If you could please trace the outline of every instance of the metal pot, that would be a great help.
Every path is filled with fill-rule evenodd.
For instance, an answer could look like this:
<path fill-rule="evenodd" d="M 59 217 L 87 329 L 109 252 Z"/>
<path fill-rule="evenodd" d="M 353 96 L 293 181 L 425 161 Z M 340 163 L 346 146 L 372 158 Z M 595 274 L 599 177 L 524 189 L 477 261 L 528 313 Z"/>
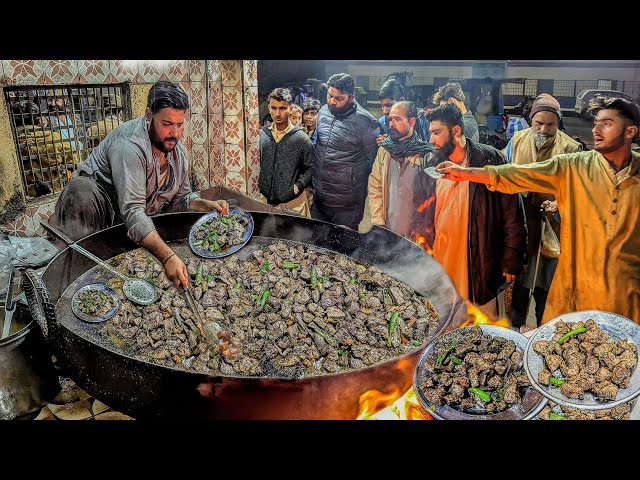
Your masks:
<path fill-rule="evenodd" d="M 335 374 L 295 379 L 214 376 L 158 365 L 128 357 L 103 340 L 92 334 L 93 325 L 82 322 L 72 314 L 69 303 L 70 293 L 92 280 L 85 273 L 95 265 L 67 247 L 48 265 L 41 279 L 29 271 L 25 272 L 25 284 L 34 316 L 42 325 L 56 356 L 73 380 L 89 393 L 114 408 L 137 418 L 159 415 L 178 417 L 241 419 L 353 419 L 357 416 L 359 396 L 372 388 L 386 393 L 405 391 L 411 386 L 413 372 L 422 349 L 372 366 Z M 242 258 L 253 242 L 284 239 L 322 247 L 342 253 L 357 261 L 374 265 L 428 297 L 440 313 L 439 323 L 429 331 L 429 341 L 436 337 L 454 318 L 467 312 L 461 299 L 440 265 L 417 245 L 385 229 L 377 227 L 364 234 L 331 224 L 290 215 L 252 212 L 255 223 L 254 237 L 247 246 L 235 254 Z M 118 225 L 84 238 L 78 243 L 106 260 L 137 246 L 127 240 L 124 225 Z M 185 240 L 191 225 L 202 215 L 197 213 L 177 213 L 153 216 L 156 229 L 165 241 Z"/>
<path fill-rule="evenodd" d="M 20 301 L 20 295 L 13 299 L 17 304 L 16 310 L 13 316 L 10 335 L 0 340 L 0 420 L 13 419 L 36 411 L 57 395 L 61 388 L 51 358 L 51 353 L 43 338 L 40 328 L 33 320 L 28 307 L 25 303 Z M 4 305 L 0 303 L 0 325 L 4 319 Z"/>

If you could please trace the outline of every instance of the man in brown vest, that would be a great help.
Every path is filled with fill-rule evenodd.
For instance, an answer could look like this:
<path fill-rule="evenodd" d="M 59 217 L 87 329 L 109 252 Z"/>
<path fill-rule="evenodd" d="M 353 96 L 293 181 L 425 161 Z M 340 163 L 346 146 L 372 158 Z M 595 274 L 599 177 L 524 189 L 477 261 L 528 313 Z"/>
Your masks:
<path fill-rule="evenodd" d="M 506 149 L 505 154 L 512 163 L 520 165 L 543 161 L 559 154 L 581 151 L 581 145 L 559 129 L 558 125 L 562 116 L 559 102 L 549 94 L 543 93 L 538 96 L 533 103 L 529 120 L 532 127 L 515 132 Z M 559 218 L 553 214 L 558 210 L 554 195 L 529 192 L 523 192 L 528 235 L 527 251 L 529 259 L 527 270 L 516 279 L 513 290 L 511 322 L 514 327 L 523 326 L 526 322 L 529 293 L 533 285 L 538 249 L 540 244 L 542 216 L 541 209 L 545 208 L 545 213 L 554 232 L 559 238 Z M 558 260 L 541 254 L 538 267 L 533 294 L 535 301 L 535 312 L 538 326 L 540 324 L 544 310 L 548 293 L 556 268 Z"/>

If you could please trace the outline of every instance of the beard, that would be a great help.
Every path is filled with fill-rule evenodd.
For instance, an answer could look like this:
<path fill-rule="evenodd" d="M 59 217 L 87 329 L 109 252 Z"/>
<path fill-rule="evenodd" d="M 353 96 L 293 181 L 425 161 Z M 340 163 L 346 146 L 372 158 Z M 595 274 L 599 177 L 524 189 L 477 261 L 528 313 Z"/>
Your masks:
<path fill-rule="evenodd" d="M 332 115 L 335 116 L 346 112 L 350 109 L 351 109 L 353 104 L 349 102 L 347 102 L 345 106 L 341 108 L 330 106 L 329 105 L 329 110 Z"/>
<path fill-rule="evenodd" d="M 446 143 L 441 147 L 435 149 L 433 154 L 435 158 L 437 158 L 440 162 L 447 161 L 450 155 L 454 152 L 455 148 L 455 143 L 451 134 Z"/>
<path fill-rule="evenodd" d="M 389 129 L 389 136 L 393 142 L 398 142 L 400 138 L 406 137 L 405 136 L 409 133 L 407 132 L 400 132 L 396 129 L 392 127 L 392 128 Z"/>
<path fill-rule="evenodd" d="M 156 148 L 160 151 L 164 153 L 170 153 L 174 149 L 177 144 L 177 137 L 167 137 L 163 139 L 160 138 L 155 129 L 153 119 L 150 123 L 149 130 L 148 130 L 151 143 Z M 171 146 L 164 145 L 166 143 L 172 141 L 176 142 Z"/>
<path fill-rule="evenodd" d="M 534 142 L 537 149 L 540 149 L 549 139 L 553 137 L 554 136 L 550 135 L 536 133 L 534 136 Z"/>
<path fill-rule="evenodd" d="M 594 145 L 594 150 L 600 153 L 604 154 L 612 152 L 617 150 L 624 146 L 625 142 L 623 134 L 619 136 L 614 138 L 610 141 L 608 145 Z"/>

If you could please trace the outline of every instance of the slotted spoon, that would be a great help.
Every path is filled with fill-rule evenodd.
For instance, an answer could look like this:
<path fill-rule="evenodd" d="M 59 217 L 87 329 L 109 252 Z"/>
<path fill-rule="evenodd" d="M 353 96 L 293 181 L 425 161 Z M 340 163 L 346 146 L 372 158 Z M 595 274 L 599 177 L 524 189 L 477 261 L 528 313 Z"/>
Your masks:
<path fill-rule="evenodd" d="M 87 250 L 77 244 L 63 233 L 45 221 L 40 222 L 46 230 L 61 240 L 69 247 L 86 257 L 90 259 L 114 275 L 124 280 L 123 291 L 126 297 L 132 302 L 141 305 L 149 305 L 156 302 L 160 298 L 159 289 L 144 279 L 132 278 L 123 274 Z"/>

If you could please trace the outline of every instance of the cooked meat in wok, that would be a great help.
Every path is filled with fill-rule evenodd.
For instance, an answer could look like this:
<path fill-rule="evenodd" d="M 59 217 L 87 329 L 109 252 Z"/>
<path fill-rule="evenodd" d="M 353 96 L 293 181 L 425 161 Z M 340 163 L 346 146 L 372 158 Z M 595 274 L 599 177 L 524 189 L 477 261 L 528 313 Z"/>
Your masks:
<path fill-rule="evenodd" d="M 194 233 L 193 245 L 198 247 L 207 252 L 216 253 L 236 245 L 243 243 L 243 236 L 248 222 L 246 217 L 237 215 L 229 215 L 227 216 L 218 216 L 211 218 L 198 226 Z"/>
<path fill-rule="evenodd" d="M 421 346 L 438 319 L 438 315 L 430 301 L 375 267 L 362 265 L 342 255 L 321 252 L 310 246 L 279 241 L 253 252 L 245 262 L 233 256 L 214 260 L 189 257 L 185 261 L 194 286 L 191 290 L 206 323 L 201 325 L 187 306 L 183 295 L 166 279 L 161 265 L 144 250 L 129 251 L 119 259 L 119 268 L 129 274 L 146 279 L 165 290 L 158 303 L 146 307 L 135 305 L 123 298 L 121 310 L 115 317 L 101 326 L 103 335 L 124 352 L 137 358 L 173 367 L 181 367 L 209 374 L 263 376 L 296 378 L 360 368 L 402 355 Z"/>
<path fill-rule="evenodd" d="M 471 413 L 496 413 L 507 408 L 512 404 L 520 402 L 523 388 L 530 385 L 522 364 L 523 353 L 512 340 L 483 333 L 479 325 L 468 329 L 457 338 L 450 334 L 436 341 L 434 352 L 425 359 L 426 378 L 419 386 L 427 400 L 436 405 L 447 404 L 454 408 Z"/>
<path fill-rule="evenodd" d="M 630 402 L 609 409 L 593 410 L 583 410 L 574 408 L 566 407 L 549 402 L 538 415 L 537 418 L 543 420 L 627 420 L 630 418 L 631 406 Z"/>
<path fill-rule="evenodd" d="M 584 322 L 566 322 L 560 321 L 555 323 L 555 332 L 551 339 L 534 342 L 532 349 L 544 357 L 545 366 L 538 375 L 538 380 L 541 384 L 559 388 L 561 393 L 570 398 L 584 399 L 585 393 L 590 392 L 601 401 L 614 401 L 620 388 L 626 388 L 637 363 L 637 347 L 626 340 L 614 340 L 591 319 Z"/>
<path fill-rule="evenodd" d="M 112 296 L 99 289 L 88 288 L 80 293 L 76 299 L 78 310 L 88 317 L 103 317 L 114 307 L 115 303 Z"/>

